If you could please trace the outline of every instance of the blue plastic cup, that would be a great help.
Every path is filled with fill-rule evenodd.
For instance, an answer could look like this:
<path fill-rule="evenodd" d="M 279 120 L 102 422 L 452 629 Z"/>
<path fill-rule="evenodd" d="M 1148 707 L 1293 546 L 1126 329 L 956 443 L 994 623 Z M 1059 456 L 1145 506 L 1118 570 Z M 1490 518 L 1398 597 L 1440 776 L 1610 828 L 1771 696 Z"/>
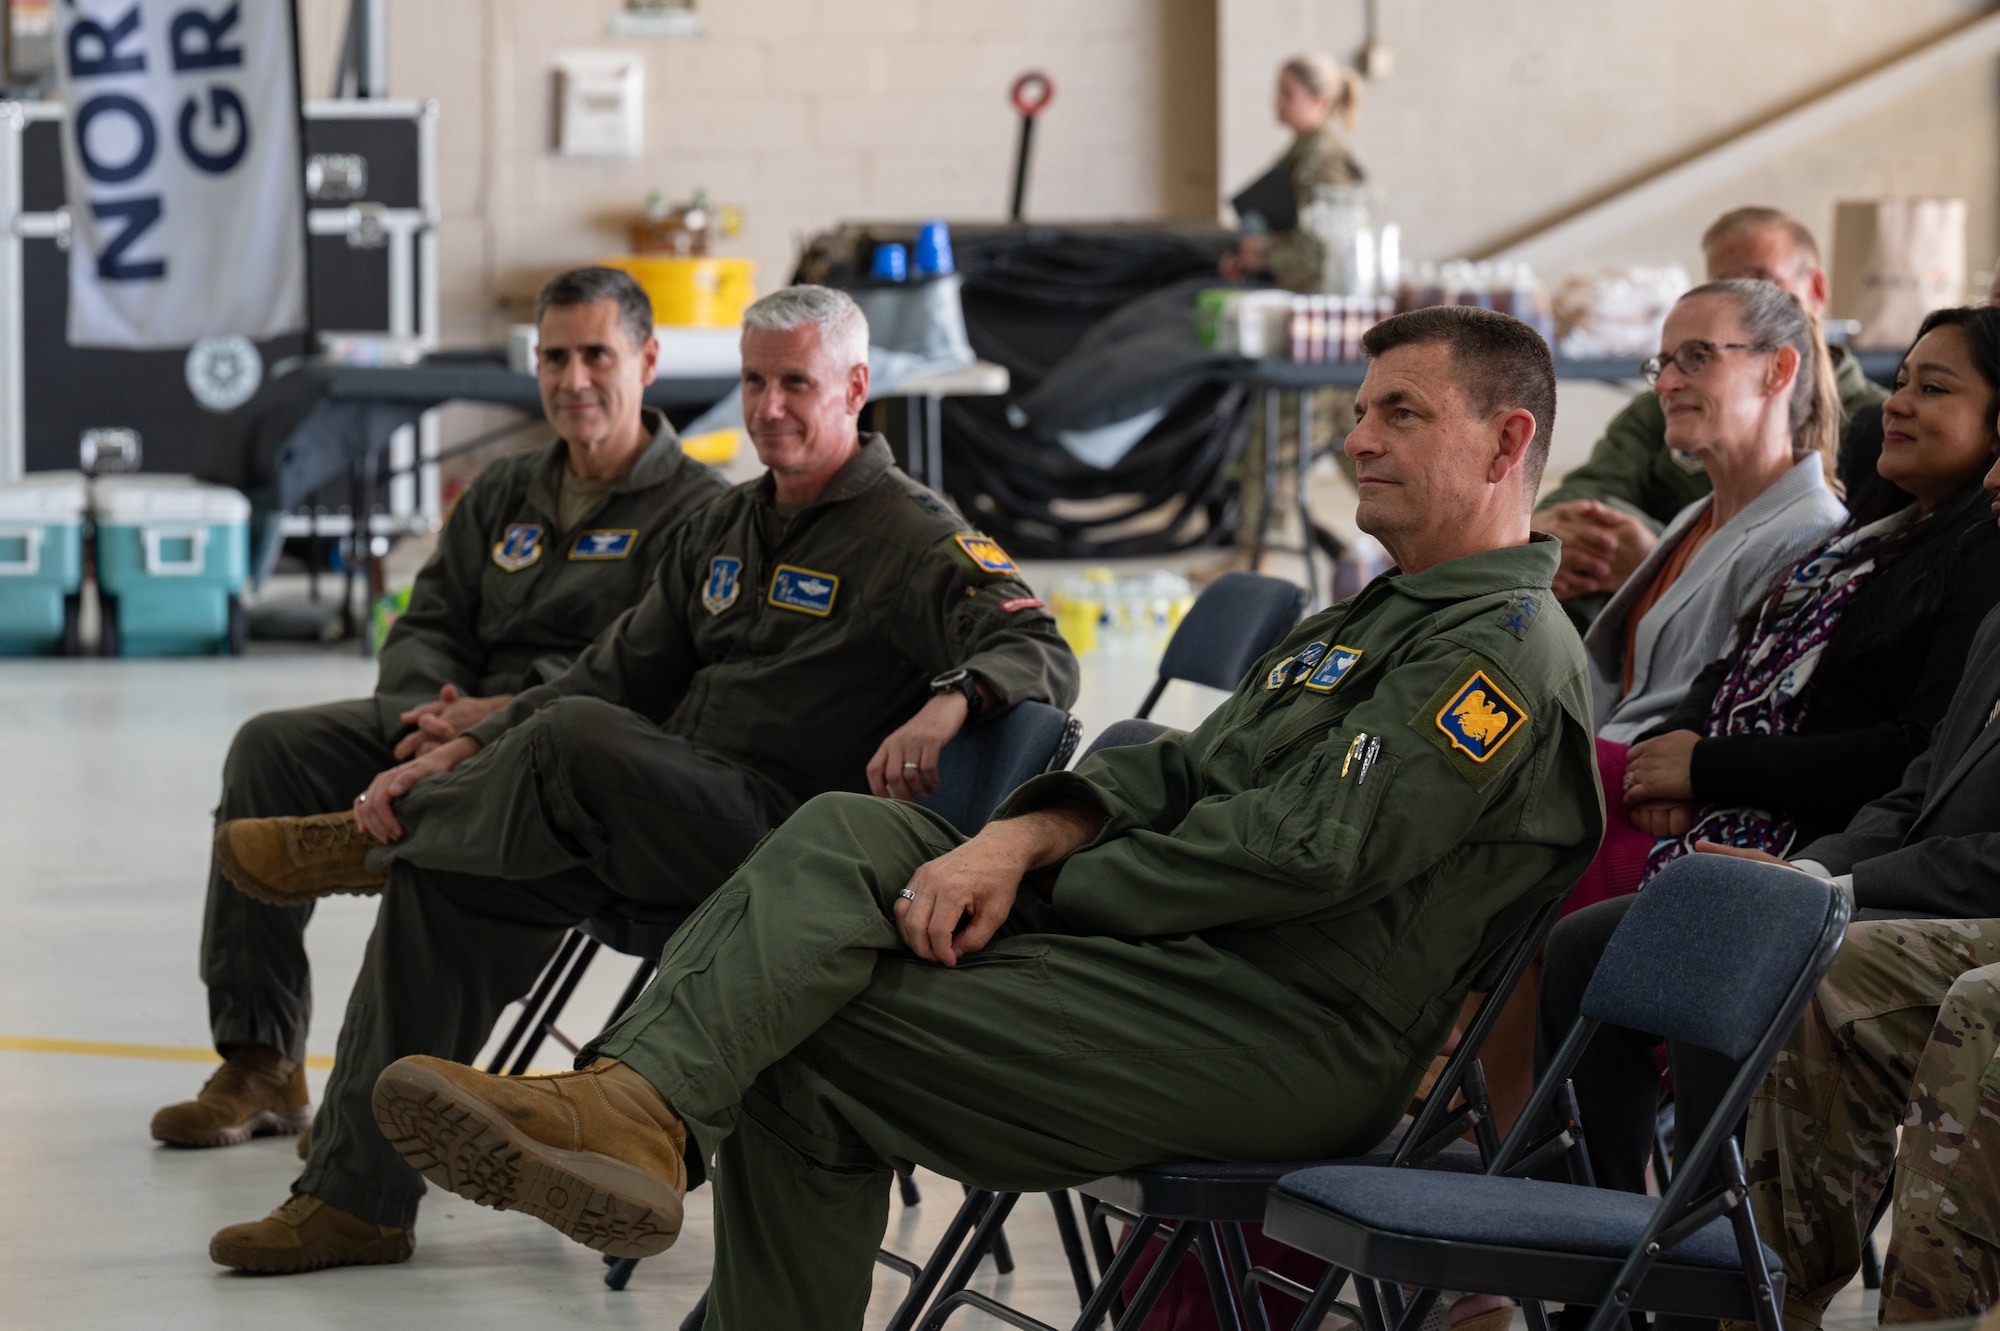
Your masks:
<path fill-rule="evenodd" d="M 906 247 L 900 243 L 888 243 L 877 246 L 873 254 L 872 271 L 874 277 L 888 281 L 901 282 L 908 279 L 908 259 Z"/>
<path fill-rule="evenodd" d="M 918 233 L 915 258 L 917 271 L 922 275 L 941 275 L 955 272 L 955 266 L 948 225 L 940 220 L 934 220 L 923 224 Z"/>

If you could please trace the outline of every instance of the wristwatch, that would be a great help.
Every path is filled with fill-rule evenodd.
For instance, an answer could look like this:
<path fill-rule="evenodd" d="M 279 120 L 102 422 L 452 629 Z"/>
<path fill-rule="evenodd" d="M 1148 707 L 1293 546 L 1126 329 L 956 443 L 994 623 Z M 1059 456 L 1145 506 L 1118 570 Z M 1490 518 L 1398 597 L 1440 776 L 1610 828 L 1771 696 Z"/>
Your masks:
<path fill-rule="evenodd" d="M 983 701 L 976 680 L 968 669 L 960 668 L 939 674 L 928 683 L 933 697 L 955 692 L 961 693 L 966 700 L 968 708 L 967 723 L 977 720 L 983 708 Z"/>

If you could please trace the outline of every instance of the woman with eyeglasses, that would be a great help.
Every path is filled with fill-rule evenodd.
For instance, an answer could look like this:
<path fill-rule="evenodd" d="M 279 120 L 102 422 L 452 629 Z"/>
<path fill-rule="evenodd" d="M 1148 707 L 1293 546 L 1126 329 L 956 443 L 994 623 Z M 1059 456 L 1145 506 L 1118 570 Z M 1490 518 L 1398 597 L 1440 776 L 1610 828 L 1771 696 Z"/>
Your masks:
<path fill-rule="evenodd" d="M 1665 413 L 1667 445 L 1708 472 L 1713 492 L 1683 509 L 1591 627 L 1584 641 L 1592 666 L 1599 767 L 1610 815 L 1601 852 L 1570 898 L 1569 910 L 1635 890 L 1654 840 L 1622 814 L 1626 747 L 1672 713 L 1700 673 L 1729 647 L 1739 618 L 1759 602 L 1777 575 L 1827 538 L 1848 515 L 1828 478 L 1841 413 L 1832 364 L 1817 322 L 1790 293 L 1764 280 L 1724 280 L 1695 287 L 1678 301 L 1665 320 L 1661 353 L 1644 366 Z"/>
<path fill-rule="evenodd" d="M 1647 875 L 1704 841 L 1784 855 L 1844 826 L 1862 805 L 1891 791 L 1947 709 L 1978 625 L 2000 601 L 2000 532 L 1987 488 L 2000 489 L 2000 309 L 1963 307 L 1930 314 L 1898 371 L 1895 393 L 1883 404 L 1883 450 L 1874 475 L 1859 482 L 1850 520 L 1777 579 L 1742 625 L 1733 647 L 1702 672 L 1679 707 L 1631 748 L 1619 797 L 1643 832 L 1656 837 Z M 1660 1086 L 1652 1036 L 1607 1027 L 1598 1033 L 1574 1077 L 1596 1177 L 1601 1186 L 1643 1192 Z M 1546 949 L 1538 1020 L 1545 1055 L 1566 1032 L 1609 936 L 1633 897 L 1579 909 L 1557 926 Z M 1736 1069 L 1718 1056 L 1669 1045 L 1676 1099 L 1676 1141 L 1690 1147 Z"/>

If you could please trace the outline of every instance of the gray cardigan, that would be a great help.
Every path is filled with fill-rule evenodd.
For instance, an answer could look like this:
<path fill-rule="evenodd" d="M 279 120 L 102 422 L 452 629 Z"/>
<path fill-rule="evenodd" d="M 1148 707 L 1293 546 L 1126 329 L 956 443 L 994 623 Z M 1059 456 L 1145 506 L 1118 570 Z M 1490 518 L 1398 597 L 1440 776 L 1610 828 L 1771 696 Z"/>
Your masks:
<path fill-rule="evenodd" d="M 1641 619 L 1635 641 L 1636 661 L 1631 692 L 1621 699 L 1626 627 L 1632 607 L 1662 564 L 1713 499 L 1708 495 L 1684 508 L 1589 629 L 1584 642 L 1590 658 L 1597 736 L 1626 745 L 1665 718 L 1676 706 L 1701 670 L 1733 648 L 1738 618 L 1766 595 L 1777 578 L 1836 531 L 1848 516 L 1845 508 L 1826 483 L 1819 456 L 1803 458 L 1711 537 L 1663 597 Z"/>

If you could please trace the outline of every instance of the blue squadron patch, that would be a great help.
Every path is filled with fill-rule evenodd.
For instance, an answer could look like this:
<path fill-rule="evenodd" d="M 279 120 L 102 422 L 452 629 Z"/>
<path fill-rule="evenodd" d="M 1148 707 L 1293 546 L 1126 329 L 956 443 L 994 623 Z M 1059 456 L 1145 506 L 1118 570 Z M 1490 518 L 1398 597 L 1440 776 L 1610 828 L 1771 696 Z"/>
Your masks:
<path fill-rule="evenodd" d="M 1359 649 L 1334 645 L 1314 671 L 1302 681 L 1304 687 L 1311 691 L 1323 693 L 1330 692 L 1341 682 L 1364 653 Z"/>
<path fill-rule="evenodd" d="M 539 524 L 517 523 L 506 527 L 502 541 L 493 546 L 491 558 L 497 566 L 510 573 L 519 571 L 536 563 L 543 553 L 542 539 L 543 529 Z"/>
<path fill-rule="evenodd" d="M 768 595 L 769 604 L 819 617 L 825 617 L 831 614 L 840 579 L 836 576 L 789 565 L 779 565 L 774 572 Z"/>
<path fill-rule="evenodd" d="M 1276 690 L 1293 681 L 1300 670 L 1309 670 L 1327 650 L 1328 644 L 1323 642 L 1315 642 L 1277 663 L 1267 677 L 1266 690 Z"/>
<path fill-rule="evenodd" d="M 613 529 L 609 530 L 591 530 L 580 532 L 570 551 L 568 558 L 573 561 L 621 560 L 628 557 L 639 535 L 637 529 Z"/>
<path fill-rule="evenodd" d="M 1018 567 L 998 544 L 990 538 L 978 535 L 959 535 L 953 538 L 957 544 L 979 569 L 991 574 L 1014 576 L 1020 575 Z"/>
<path fill-rule="evenodd" d="M 1527 719 L 1527 711 L 1501 691 L 1483 671 L 1476 670 L 1438 712 L 1435 722 L 1454 748 L 1463 752 L 1475 762 L 1486 763 L 1515 735 Z"/>
<path fill-rule="evenodd" d="M 704 608 L 713 616 L 722 613 L 737 601 L 740 590 L 740 575 L 743 561 L 738 557 L 718 556 L 711 560 L 709 572 L 701 597 Z"/>
<path fill-rule="evenodd" d="M 1525 593 L 1515 599 L 1498 621 L 1500 627 L 1520 640 L 1524 640 L 1542 607 L 1538 597 Z"/>

